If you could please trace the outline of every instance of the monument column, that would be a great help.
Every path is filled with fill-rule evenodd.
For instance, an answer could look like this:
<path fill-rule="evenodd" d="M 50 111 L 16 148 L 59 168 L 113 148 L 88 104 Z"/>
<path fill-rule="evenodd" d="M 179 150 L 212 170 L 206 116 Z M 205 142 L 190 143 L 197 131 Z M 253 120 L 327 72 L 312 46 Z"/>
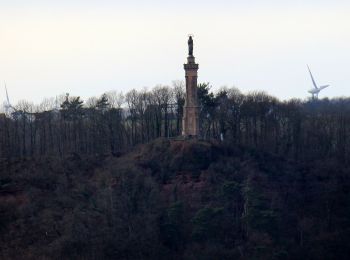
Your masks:
<path fill-rule="evenodd" d="M 184 107 L 183 112 L 182 135 L 185 137 L 192 137 L 196 138 L 199 137 L 199 111 L 197 89 L 197 78 L 198 64 L 195 63 L 195 58 L 193 55 L 193 41 L 192 36 L 190 36 L 188 42 L 189 53 L 187 58 L 187 62 L 188 63 L 184 64 L 186 83 L 186 95 Z"/>

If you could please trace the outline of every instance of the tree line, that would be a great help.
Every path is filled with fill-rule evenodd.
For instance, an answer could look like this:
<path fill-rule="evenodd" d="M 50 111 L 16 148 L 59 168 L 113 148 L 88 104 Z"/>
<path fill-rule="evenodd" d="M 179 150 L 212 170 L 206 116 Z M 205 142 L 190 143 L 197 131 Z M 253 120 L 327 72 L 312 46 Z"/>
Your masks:
<path fill-rule="evenodd" d="M 0 157 L 24 157 L 48 155 L 61 156 L 71 153 L 92 155 L 99 154 L 120 154 L 140 143 L 145 143 L 160 137 L 175 138 L 181 135 L 182 120 L 185 91 L 183 81 L 174 81 L 172 86 L 157 86 L 150 90 L 132 90 L 124 94 L 114 91 L 106 93 L 98 98 L 90 98 L 85 102 L 78 96 L 64 95 L 57 100 L 51 99 L 45 100 L 38 106 L 22 100 L 11 113 L 0 117 Z M 234 87 L 224 87 L 213 93 L 210 83 L 202 83 L 197 86 L 200 109 L 200 119 L 201 139 L 218 139 L 229 144 L 246 146 L 286 156 L 295 160 L 306 161 L 322 157 L 335 158 L 344 163 L 349 162 L 350 116 L 350 98 L 342 98 L 315 100 L 304 100 L 294 99 L 282 101 L 262 91 L 257 91 L 244 94 Z"/>

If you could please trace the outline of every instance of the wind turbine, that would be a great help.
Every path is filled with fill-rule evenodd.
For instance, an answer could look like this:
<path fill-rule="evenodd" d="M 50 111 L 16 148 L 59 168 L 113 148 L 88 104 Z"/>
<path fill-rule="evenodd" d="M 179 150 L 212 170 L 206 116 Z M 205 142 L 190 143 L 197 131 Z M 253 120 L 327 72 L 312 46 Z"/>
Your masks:
<path fill-rule="evenodd" d="M 6 82 L 4 82 L 5 92 L 6 96 L 6 100 L 4 104 L 5 112 L 7 115 L 9 111 L 11 107 L 11 105 L 9 99 L 8 92 L 6 84 Z"/>
<path fill-rule="evenodd" d="M 6 114 L 8 115 L 15 111 L 18 111 L 11 105 L 10 101 L 7 88 L 6 83 L 5 81 L 4 83 L 6 96 L 6 100 L 4 105 L 5 113 Z"/>
<path fill-rule="evenodd" d="M 330 86 L 330 85 L 319 86 L 319 88 L 317 85 L 314 79 L 310 69 L 309 66 L 307 66 L 309 71 L 310 76 L 312 80 L 314 87 L 314 88 L 309 90 L 308 92 L 312 94 L 312 99 L 318 99 L 318 95 L 321 90 L 326 88 Z"/>

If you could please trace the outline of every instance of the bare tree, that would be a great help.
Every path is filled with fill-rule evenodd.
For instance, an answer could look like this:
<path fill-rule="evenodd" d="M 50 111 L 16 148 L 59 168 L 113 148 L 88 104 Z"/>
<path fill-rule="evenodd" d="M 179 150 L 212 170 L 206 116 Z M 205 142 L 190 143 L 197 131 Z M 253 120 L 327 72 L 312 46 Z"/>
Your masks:
<path fill-rule="evenodd" d="M 177 80 L 172 82 L 174 99 L 175 99 L 176 109 L 176 133 L 177 135 L 181 134 L 182 121 L 183 113 L 183 108 L 185 101 L 185 82 L 181 80 Z"/>
<path fill-rule="evenodd" d="M 125 97 L 123 93 L 121 92 L 113 91 L 109 91 L 105 93 L 107 97 L 112 108 L 121 108 L 122 106 L 125 102 Z"/>

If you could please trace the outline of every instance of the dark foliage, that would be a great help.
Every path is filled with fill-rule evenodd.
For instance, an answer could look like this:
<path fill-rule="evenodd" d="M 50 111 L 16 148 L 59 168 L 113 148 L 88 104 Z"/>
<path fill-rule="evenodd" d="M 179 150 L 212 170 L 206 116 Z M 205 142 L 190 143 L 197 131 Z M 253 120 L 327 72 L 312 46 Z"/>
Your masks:
<path fill-rule="evenodd" d="M 218 142 L 190 141 L 173 141 L 159 139 L 146 145 L 136 147 L 134 151 L 118 158 L 110 156 L 83 156 L 75 154 L 63 158 L 51 157 L 24 159 L 2 159 L 0 166 L 0 237 L 1 241 L 0 258 L 7 259 L 347 259 L 349 255 L 350 217 L 350 191 L 349 168 L 336 160 L 300 162 L 242 146 L 225 145 Z"/>

